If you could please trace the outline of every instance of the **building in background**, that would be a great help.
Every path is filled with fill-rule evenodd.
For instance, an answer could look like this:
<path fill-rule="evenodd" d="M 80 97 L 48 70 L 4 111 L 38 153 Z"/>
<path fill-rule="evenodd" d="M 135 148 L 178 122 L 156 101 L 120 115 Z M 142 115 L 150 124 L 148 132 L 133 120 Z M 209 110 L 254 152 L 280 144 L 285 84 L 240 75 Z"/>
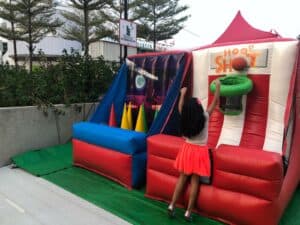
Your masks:
<path fill-rule="evenodd" d="M 49 35 L 44 38 L 38 43 L 33 46 L 35 46 L 33 58 L 33 65 L 37 64 L 40 56 L 38 52 L 43 51 L 43 56 L 47 61 L 54 62 L 62 55 L 64 49 L 70 53 L 72 49 L 77 52 L 83 55 L 81 44 L 76 41 L 67 40 L 59 36 L 51 36 Z M 96 42 L 90 44 L 89 49 L 89 53 L 94 59 L 101 56 L 107 61 L 113 61 L 118 62 L 120 61 L 120 57 L 123 58 L 124 51 L 124 47 L 120 48 L 119 42 L 114 40 L 110 38 L 104 38 Z M 0 63 L 7 63 L 14 66 L 13 41 L 0 37 L 0 58 Z M 140 53 L 147 52 L 153 52 L 153 42 L 140 38 L 137 38 L 137 47 L 127 47 L 127 54 L 128 56 Z M 28 66 L 29 64 L 29 57 L 28 44 L 21 41 L 17 41 L 17 48 L 18 64 Z M 158 41 L 156 44 L 156 51 L 166 51 L 171 49 L 175 44 L 173 39 L 168 39 L 170 40 Z M 0 26 L 9 26 L 9 24 L 4 20 L 0 18 Z M 6 52 L 3 51 L 3 47 L 7 48 Z M 1 43 L 5 43 L 3 46 Z M 4 53 L 2 56 L 2 52 Z"/>
<path fill-rule="evenodd" d="M 33 65 L 38 63 L 39 52 L 42 51 L 43 52 L 43 56 L 47 61 L 54 62 L 62 55 L 64 48 L 69 54 L 72 50 L 77 52 L 82 53 L 81 45 L 79 42 L 67 40 L 60 37 L 54 36 L 47 36 L 35 45 L 34 53 L 33 58 Z M 113 61 L 120 62 L 120 46 L 118 42 L 110 38 L 104 38 L 96 42 L 90 44 L 89 49 L 89 53 L 94 59 L 101 56 L 107 61 Z M 137 47 L 128 47 L 128 56 L 140 53 L 147 52 L 153 52 L 153 43 L 142 39 L 137 39 Z M 28 64 L 29 53 L 27 43 L 21 41 L 17 41 L 17 49 L 18 61 L 19 65 L 23 65 L 27 66 Z M 3 55 L 1 63 L 7 63 L 14 66 L 13 42 L 4 38 L 0 37 L 0 41 L 7 44 L 7 51 Z M 168 50 L 173 46 L 172 42 L 161 41 L 156 44 L 157 51 L 164 51 Z M 122 53 L 124 52 L 124 48 L 121 49 Z"/>
<path fill-rule="evenodd" d="M 67 40 L 60 37 L 54 36 L 47 36 L 35 45 L 34 53 L 33 58 L 33 64 L 37 64 L 38 60 L 36 60 L 40 57 L 39 52 L 42 51 L 43 53 L 43 57 L 48 61 L 55 62 L 63 53 L 64 48 L 69 54 L 73 50 L 81 53 L 81 46 L 80 42 Z M 17 41 L 17 48 L 18 64 L 27 66 L 28 64 L 29 53 L 27 43 L 21 41 Z M 13 41 L 0 37 L 0 41 L 7 43 L 7 51 L 2 57 L 2 62 L 7 63 L 11 65 L 15 65 L 14 64 Z"/>
<path fill-rule="evenodd" d="M 96 42 L 91 43 L 89 46 L 89 53 L 93 59 L 94 58 L 103 57 L 105 61 L 114 61 L 119 62 L 120 60 L 120 51 L 122 52 L 121 55 L 124 51 L 124 47 L 121 48 L 123 50 L 120 50 L 120 47 L 119 42 L 116 41 L 110 38 L 104 38 Z M 135 47 L 127 47 L 128 55 L 132 55 L 137 54 L 137 48 Z"/>
<path fill-rule="evenodd" d="M 96 42 L 90 44 L 89 49 L 89 54 L 93 57 L 91 58 L 96 58 L 102 56 L 103 56 L 104 60 L 109 61 L 120 61 L 120 56 L 122 55 L 123 57 L 124 47 L 120 48 L 119 42 L 114 40 L 110 38 L 104 38 Z M 153 42 L 146 41 L 145 39 L 137 38 L 137 47 L 128 47 L 128 56 L 140 53 L 147 52 L 153 52 Z M 172 40 L 168 40 L 164 41 L 159 41 L 156 46 L 156 50 L 159 51 L 166 51 L 170 49 L 174 46 L 174 41 Z"/>
<path fill-rule="evenodd" d="M 64 48 L 69 54 L 73 50 L 82 54 L 81 44 L 79 42 L 67 40 L 57 36 L 47 36 L 35 45 L 34 53 L 33 58 L 33 65 L 38 64 L 40 56 L 39 51 L 43 52 L 43 56 L 47 61 L 52 62 L 56 62 L 63 53 Z M 124 54 L 124 47 L 120 48 L 119 42 L 116 41 L 110 38 L 104 38 L 96 42 L 90 44 L 89 49 L 89 53 L 93 59 L 101 56 L 107 61 L 111 61 L 120 62 L 120 50 Z M 137 40 L 137 47 L 128 47 L 128 56 L 140 53 L 147 52 L 153 52 L 153 43 L 139 38 Z M 18 64 L 27 67 L 29 63 L 29 53 L 27 43 L 21 41 L 17 41 L 17 46 Z M 0 42 L 7 43 L 7 51 L 3 54 L 1 63 L 7 63 L 14 66 L 13 42 L 4 38 L 0 37 Z M 165 51 L 170 49 L 174 44 L 172 41 L 159 41 L 156 47 L 158 51 Z"/>

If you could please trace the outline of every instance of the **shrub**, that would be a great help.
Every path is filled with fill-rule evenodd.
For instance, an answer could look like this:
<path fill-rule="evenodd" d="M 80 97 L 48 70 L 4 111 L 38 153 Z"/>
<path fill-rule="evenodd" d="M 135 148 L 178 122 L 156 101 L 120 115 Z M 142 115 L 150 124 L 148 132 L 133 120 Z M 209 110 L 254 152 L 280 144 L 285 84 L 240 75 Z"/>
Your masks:
<path fill-rule="evenodd" d="M 105 93 L 113 78 L 114 73 L 116 72 L 117 64 L 104 62 L 103 58 L 94 59 L 84 57 L 75 52 L 68 54 L 65 50 L 64 53 L 55 64 L 49 62 L 41 55 L 39 65 L 35 66 L 31 74 L 23 68 L 16 69 L 8 65 L 0 65 L 0 107 L 14 106 L 37 105 L 41 107 L 53 107 L 53 104 L 63 103 L 67 105 L 80 102 L 92 102 L 97 101 L 100 95 Z"/>

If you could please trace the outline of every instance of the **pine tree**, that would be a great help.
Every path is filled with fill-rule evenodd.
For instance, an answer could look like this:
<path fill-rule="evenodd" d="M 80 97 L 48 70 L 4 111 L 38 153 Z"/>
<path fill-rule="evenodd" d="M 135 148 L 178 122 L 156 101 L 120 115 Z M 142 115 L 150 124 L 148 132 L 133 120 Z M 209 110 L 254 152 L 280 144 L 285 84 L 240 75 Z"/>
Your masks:
<path fill-rule="evenodd" d="M 16 4 L 17 20 L 17 28 L 21 35 L 19 39 L 28 43 L 29 55 L 29 71 L 32 72 L 32 63 L 33 53 L 35 48 L 34 44 L 37 43 L 49 33 L 56 33 L 56 28 L 62 25 L 59 20 L 53 17 L 56 12 L 56 8 L 57 4 L 52 0 L 16 0 Z"/>
<path fill-rule="evenodd" d="M 112 30 L 113 30 L 114 34 L 116 34 L 118 33 L 119 25 L 119 21 L 122 17 L 123 11 L 123 7 L 120 0 L 112 0 L 109 6 L 109 8 L 102 9 L 100 12 L 102 18 L 110 25 Z M 112 38 L 117 39 L 117 36 L 113 36 Z"/>
<path fill-rule="evenodd" d="M 0 29 L 0 36 L 1 36 L 9 40 L 12 40 L 13 42 L 14 56 L 14 60 L 16 68 L 18 67 L 17 48 L 16 44 L 19 35 L 15 28 L 16 24 L 16 10 L 15 1 L 9 0 L 8 2 L 6 1 L 1 1 L 0 4 L 0 17 L 10 23 L 10 27 L 5 26 L 1 26 Z"/>
<path fill-rule="evenodd" d="M 66 25 L 63 30 L 64 34 L 63 37 L 70 40 L 75 40 L 81 43 L 85 56 L 88 56 L 89 48 L 89 44 L 99 40 L 104 37 L 113 35 L 113 29 L 107 26 L 105 18 L 101 15 L 100 10 L 108 9 L 111 0 L 70 0 L 68 7 L 72 10 L 63 10 L 62 13 L 63 17 L 69 21 L 69 24 Z"/>
<path fill-rule="evenodd" d="M 138 29 L 140 30 L 139 33 L 142 37 L 148 40 L 152 40 L 154 44 L 154 52 L 156 49 L 156 42 L 161 40 L 170 39 L 176 34 L 184 27 L 184 23 L 189 17 L 189 15 L 180 15 L 188 9 L 188 6 L 183 5 L 182 7 L 178 5 L 179 0 L 144 0 L 142 4 L 140 4 L 135 8 L 134 13 L 140 17 L 139 22 Z"/>

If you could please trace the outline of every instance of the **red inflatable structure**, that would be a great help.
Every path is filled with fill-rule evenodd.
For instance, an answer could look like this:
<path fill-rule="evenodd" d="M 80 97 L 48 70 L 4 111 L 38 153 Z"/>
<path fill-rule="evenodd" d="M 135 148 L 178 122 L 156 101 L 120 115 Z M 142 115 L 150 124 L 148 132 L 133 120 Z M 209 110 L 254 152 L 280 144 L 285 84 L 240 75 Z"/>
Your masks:
<path fill-rule="evenodd" d="M 224 74 L 236 73 L 232 67 L 232 58 L 242 56 L 248 60 L 249 68 L 247 74 L 253 83 L 253 90 L 247 95 L 242 96 L 243 111 L 240 115 L 232 116 L 222 114 L 218 109 L 210 116 L 208 145 L 212 149 L 213 171 L 212 183 L 208 185 L 204 184 L 200 186 L 196 207 L 196 211 L 201 214 L 229 224 L 248 225 L 277 225 L 281 217 L 299 183 L 300 177 L 300 92 L 299 48 L 297 39 L 281 38 L 278 34 L 261 31 L 250 26 L 239 13 L 225 31 L 213 44 L 193 50 L 193 90 L 191 95 L 200 99 L 205 108 L 214 97 L 208 88 L 211 81 Z M 147 177 L 146 196 L 155 199 L 170 202 L 177 179 L 178 173 L 173 166 L 174 161 L 183 141 L 181 137 L 164 134 L 157 134 L 147 138 Z M 179 202 L 182 207 L 187 205 L 189 192 L 189 187 L 186 187 L 184 195 Z"/>

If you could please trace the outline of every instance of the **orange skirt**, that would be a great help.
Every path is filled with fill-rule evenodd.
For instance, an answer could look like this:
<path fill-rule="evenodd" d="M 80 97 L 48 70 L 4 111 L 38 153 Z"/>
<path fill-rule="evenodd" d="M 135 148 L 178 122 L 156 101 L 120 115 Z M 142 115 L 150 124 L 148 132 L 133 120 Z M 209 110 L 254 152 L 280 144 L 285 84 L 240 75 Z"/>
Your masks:
<path fill-rule="evenodd" d="M 207 146 L 202 146 L 185 142 L 184 143 L 176 158 L 176 160 L 174 166 L 178 171 L 182 172 L 187 175 L 196 174 L 200 176 L 209 177 L 211 176 L 211 164 L 209 154 L 209 150 Z"/>

